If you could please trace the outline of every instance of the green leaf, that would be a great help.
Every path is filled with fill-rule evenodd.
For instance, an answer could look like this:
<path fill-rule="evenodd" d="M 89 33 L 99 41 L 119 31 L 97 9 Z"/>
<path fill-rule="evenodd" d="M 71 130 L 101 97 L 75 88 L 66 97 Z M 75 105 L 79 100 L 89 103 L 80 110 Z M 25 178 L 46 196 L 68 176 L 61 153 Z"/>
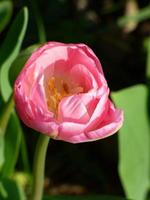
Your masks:
<path fill-rule="evenodd" d="M 6 133 L 5 138 L 5 161 L 1 171 L 2 177 L 9 177 L 13 174 L 17 160 L 19 152 L 21 140 L 22 133 L 21 132 L 20 123 L 18 118 L 15 112 L 13 112 L 10 118 Z"/>
<path fill-rule="evenodd" d="M 0 2 L 0 31 L 1 33 L 6 26 L 10 20 L 12 15 L 13 6 L 11 1 L 7 0 Z"/>
<path fill-rule="evenodd" d="M 42 199 L 45 200 L 128 200 L 122 197 L 108 196 L 92 195 L 94 196 L 88 195 L 83 196 L 85 195 L 79 196 L 70 196 L 63 195 L 59 196 L 46 196 Z"/>
<path fill-rule="evenodd" d="M 2 179 L 1 181 L 6 192 L 7 192 L 7 196 L 6 194 L 4 198 L 0 192 L 0 200 L 23 200 L 27 199 L 25 197 L 25 195 L 22 189 L 15 181 L 7 179 Z"/>
<path fill-rule="evenodd" d="M 125 114 L 125 119 L 123 127 L 120 129 L 119 138 L 119 169 L 120 177 L 126 194 L 128 198 L 139 200 L 146 199 L 146 195 L 148 191 L 149 187 L 150 155 L 150 142 L 149 125 L 147 109 L 147 103 L 148 91 L 145 85 L 138 85 L 120 91 L 112 94 L 113 99 L 117 105 L 119 107 L 123 109 Z"/>
<path fill-rule="evenodd" d="M 2 181 L 0 181 L 0 194 L 3 198 L 7 198 L 7 192 L 4 187 Z"/>
<path fill-rule="evenodd" d="M 118 22 L 117 22 L 120 27 L 122 27 L 129 23 L 130 21 L 134 21 L 139 23 L 140 22 L 141 22 L 150 18 L 150 6 L 148 6 L 144 8 L 139 10 L 139 11 L 136 15 L 132 16 L 124 16 L 120 18 L 119 18 Z"/>
<path fill-rule="evenodd" d="M 21 142 L 20 155 L 23 168 L 24 172 L 29 173 L 31 172 L 29 159 L 28 156 L 27 146 L 26 143 L 24 134 L 21 130 L 22 133 Z"/>
<path fill-rule="evenodd" d="M 1 66 L 0 73 L 0 87 L 2 96 L 5 102 L 6 101 L 9 99 L 9 98 L 12 92 L 12 89 L 9 82 L 9 77 L 8 75 L 10 66 L 17 56 L 20 50 L 23 39 L 26 31 L 28 19 L 28 12 L 27 8 L 23 8 L 19 13 L 16 18 L 12 25 L 0 50 L 0 56 L 1 54 L 0 61 L 0 68 Z"/>
<path fill-rule="evenodd" d="M 0 134 L 1 136 L 4 135 L 6 130 L 9 119 L 13 109 L 14 101 L 13 103 L 13 98 L 11 97 L 8 102 L 4 104 L 4 102 L 1 107 L 2 107 L 0 114 Z"/>
<path fill-rule="evenodd" d="M 12 86 L 14 85 L 14 81 L 15 81 L 19 73 L 23 67 L 25 63 L 30 56 L 33 52 L 34 51 L 41 45 L 39 44 L 35 44 L 31 46 L 30 46 L 21 52 L 18 56 L 14 61 L 11 66 L 9 73 L 10 81 Z"/>
<path fill-rule="evenodd" d="M 4 144 L 5 142 L 4 137 L 6 130 L 9 119 L 13 109 L 13 98 L 11 97 L 8 102 L 4 104 L 4 103 L 1 104 L 2 110 L 1 108 L 0 117 L 0 171 L 3 165 L 5 160 L 4 151 Z"/>
<path fill-rule="evenodd" d="M 4 157 L 4 138 L 1 134 L 0 137 L 0 171 L 2 166 L 3 166 L 5 158 Z"/>

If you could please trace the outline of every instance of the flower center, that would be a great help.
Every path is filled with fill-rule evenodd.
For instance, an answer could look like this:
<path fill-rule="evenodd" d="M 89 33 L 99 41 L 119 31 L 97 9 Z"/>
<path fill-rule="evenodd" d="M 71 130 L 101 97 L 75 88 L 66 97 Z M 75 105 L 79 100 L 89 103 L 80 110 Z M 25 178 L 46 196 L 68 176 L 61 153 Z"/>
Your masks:
<path fill-rule="evenodd" d="M 58 112 L 58 106 L 62 98 L 69 96 L 76 93 L 80 93 L 83 92 L 83 88 L 81 87 L 75 86 L 74 84 L 70 83 L 69 84 L 64 80 L 60 78 L 57 78 L 53 76 L 53 77 L 50 78 L 47 85 L 46 95 L 47 97 L 47 103 L 48 109 L 52 112 L 57 116 Z"/>

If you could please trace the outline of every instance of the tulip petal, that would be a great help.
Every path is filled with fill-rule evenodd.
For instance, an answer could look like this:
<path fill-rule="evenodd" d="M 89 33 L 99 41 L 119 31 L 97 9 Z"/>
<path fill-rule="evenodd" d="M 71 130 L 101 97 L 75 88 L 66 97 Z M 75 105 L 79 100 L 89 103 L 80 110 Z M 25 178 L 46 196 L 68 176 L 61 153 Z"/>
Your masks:
<path fill-rule="evenodd" d="M 92 49 L 87 46 L 88 45 L 82 44 L 77 44 L 77 46 L 83 50 L 86 54 L 86 55 L 92 59 L 93 60 L 94 60 L 96 68 L 100 71 L 101 74 L 104 75 L 103 71 L 102 66 L 99 60 L 92 50 Z"/>
<path fill-rule="evenodd" d="M 91 74 L 93 74 L 95 81 L 98 83 L 99 87 L 103 85 L 103 84 L 107 85 L 106 80 L 102 78 L 101 80 L 100 76 L 101 78 L 100 74 L 101 74 L 103 78 L 103 72 L 100 73 L 100 72 L 97 67 L 94 59 L 93 59 L 87 55 L 85 51 L 84 52 L 82 48 L 70 48 L 72 47 L 68 48 L 68 56 L 70 59 L 68 61 L 68 66 L 74 66 L 79 64 L 83 65 L 88 69 Z"/>
<path fill-rule="evenodd" d="M 97 129 L 86 133 L 86 134 L 90 141 L 91 140 L 95 140 L 105 138 L 115 133 L 119 130 L 123 123 L 123 112 L 124 111 L 117 109 L 113 111 L 112 110 L 110 111 L 106 122 L 106 118 L 103 123 L 100 124 L 100 127 L 97 127 Z"/>
<path fill-rule="evenodd" d="M 111 115 L 110 118 L 113 117 L 113 121 L 110 120 L 101 124 L 101 127 L 97 127 L 97 129 L 89 132 L 83 132 L 75 135 L 75 134 L 71 137 L 65 138 L 65 142 L 66 141 L 73 143 L 77 143 L 88 142 L 97 140 L 102 139 L 114 134 L 115 133 L 119 130 L 123 123 L 123 111 L 122 111 L 118 109 L 114 111 L 115 112 L 110 111 Z"/>
<path fill-rule="evenodd" d="M 59 118 L 60 122 L 66 122 L 64 121 L 71 122 L 80 123 L 84 123 L 88 122 L 90 118 L 89 114 L 87 110 L 87 106 L 93 99 L 94 98 L 92 94 L 88 93 L 86 94 L 81 94 L 69 96 L 70 97 L 63 98 L 59 105 Z"/>
<path fill-rule="evenodd" d="M 84 90 L 84 91 L 88 91 L 93 88 L 96 88 L 94 89 L 98 88 L 98 84 L 91 73 L 85 66 L 81 64 L 76 64 L 78 65 L 74 65 L 71 69 L 69 74 L 72 78 L 74 81 L 76 83 L 85 89 Z"/>

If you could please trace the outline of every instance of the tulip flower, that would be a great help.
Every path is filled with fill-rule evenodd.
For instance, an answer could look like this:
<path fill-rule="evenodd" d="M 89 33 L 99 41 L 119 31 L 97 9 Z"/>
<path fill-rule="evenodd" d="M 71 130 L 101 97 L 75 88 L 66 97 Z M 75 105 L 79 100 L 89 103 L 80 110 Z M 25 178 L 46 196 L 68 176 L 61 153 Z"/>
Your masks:
<path fill-rule="evenodd" d="M 90 48 L 84 44 L 65 44 L 57 42 L 49 42 L 41 47 L 32 54 L 20 73 L 15 83 L 14 92 L 14 97 L 17 111 L 20 117 L 25 124 L 33 129 L 34 129 L 57 140 L 61 140 L 72 143 L 78 143 L 92 141 L 107 137 L 117 132 L 122 125 L 123 121 L 123 111 L 119 109 L 115 108 L 109 97 L 109 89 L 99 60 Z"/>

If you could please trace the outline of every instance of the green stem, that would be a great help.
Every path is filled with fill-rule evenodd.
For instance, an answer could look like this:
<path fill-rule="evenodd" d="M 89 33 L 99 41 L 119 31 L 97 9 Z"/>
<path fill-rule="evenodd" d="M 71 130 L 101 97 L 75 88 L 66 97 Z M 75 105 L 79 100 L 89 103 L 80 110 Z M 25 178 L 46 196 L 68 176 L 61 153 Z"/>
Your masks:
<path fill-rule="evenodd" d="M 45 162 L 47 149 L 50 138 L 51 137 L 46 136 L 41 134 L 39 137 L 36 147 L 35 152 L 33 164 L 33 182 L 32 195 L 31 200 L 42 200 L 43 190 L 44 184 L 44 180 Z"/>

